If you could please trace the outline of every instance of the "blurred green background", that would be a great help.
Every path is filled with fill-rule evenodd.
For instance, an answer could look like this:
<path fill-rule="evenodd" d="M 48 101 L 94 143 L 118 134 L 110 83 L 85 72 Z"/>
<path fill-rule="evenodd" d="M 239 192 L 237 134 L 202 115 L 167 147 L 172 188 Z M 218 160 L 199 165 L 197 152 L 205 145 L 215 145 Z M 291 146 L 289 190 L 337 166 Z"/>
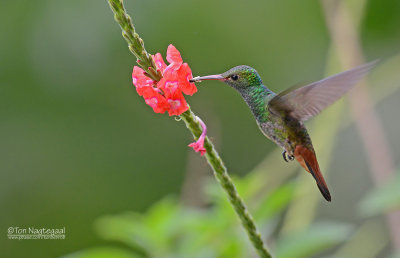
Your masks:
<path fill-rule="evenodd" d="M 120 239 L 107 236 L 104 216 L 133 211 L 143 214 L 151 207 L 167 205 L 166 210 L 193 208 L 212 213 L 208 207 L 226 207 L 227 213 L 231 212 L 229 205 L 207 199 L 218 194 L 219 188 L 208 181 L 212 181 L 211 172 L 205 161 L 186 146 L 193 141 L 184 124 L 165 115 L 155 114 L 136 93 L 131 82 L 131 72 L 136 59 L 130 53 L 106 1 L 21 1 L 2 0 L 0 11 L 0 208 L 0 257 L 56 257 L 98 246 L 114 246 L 132 250 L 128 254 L 121 252 L 121 256 L 150 251 L 139 251 Z M 295 164 L 285 164 L 276 146 L 261 134 L 247 107 L 236 92 L 217 81 L 198 84 L 199 93 L 187 99 L 193 109 L 208 125 L 210 137 L 215 143 L 231 174 L 236 175 L 238 183 L 245 181 L 242 193 L 251 202 L 251 188 L 264 189 L 268 186 L 284 193 L 264 206 L 275 212 L 260 212 L 258 220 L 273 250 L 280 250 L 275 238 L 322 221 L 328 221 L 346 225 L 344 231 L 333 232 L 337 238 L 304 256 L 358 257 L 366 247 L 375 248 L 362 257 L 388 257 L 396 252 L 390 232 L 400 229 L 387 227 L 385 213 L 400 208 L 400 180 L 391 180 L 393 184 L 371 194 L 374 184 L 362 142 L 349 110 L 347 97 L 307 124 L 316 150 L 333 149 L 318 155 L 333 196 L 332 204 L 324 202 L 311 178 Z M 305 0 L 263 1 L 177 1 L 125 0 L 128 11 L 149 52 L 165 54 L 168 44 L 172 43 L 181 51 L 184 61 L 189 63 L 195 76 L 220 73 L 236 65 L 247 64 L 257 69 L 266 85 L 276 92 L 296 84 L 318 80 L 325 76 L 342 70 L 335 57 L 321 2 Z M 371 74 L 369 91 L 371 100 L 381 121 L 395 168 L 400 167 L 400 120 L 400 1 L 395 0 L 344 1 L 351 14 L 362 13 L 359 29 L 362 50 L 367 60 L 382 58 L 381 65 Z M 6 230 L 12 226 L 27 227 L 66 228 L 66 240 L 8 240 Z M 230 214 L 227 218 L 205 220 L 204 224 L 228 221 L 229 216 L 246 246 L 248 242 L 234 215 Z M 197 257 L 235 257 L 228 253 L 214 254 L 212 248 Z M 340 226 L 319 226 L 319 232 L 334 231 Z M 223 237 L 224 229 L 219 223 L 214 234 Z M 204 196 L 204 184 L 212 186 L 211 194 Z M 282 250 L 281 257 L 295 257 L 286 250 Z M 249 257 L 254 254 L 250 247 L 242 250 Z M 255 202 L 249 208 L 257 213 L 259 205 Z M 171 257 L 178 257 L 173 248 L 167 250 Z M 281 244 L 289 249 L 294 247 L 283 240 Z M 172 201 L 161 201 L 167 196 L 172 196 Z M 302 204 L 312 202 L 310 209 Z M 167 222 L 179 227 L 179 222 Z M 344 232 L 350 236 L 342 240 Z M 153 255 L 160 258 L 164 253 Z"/>

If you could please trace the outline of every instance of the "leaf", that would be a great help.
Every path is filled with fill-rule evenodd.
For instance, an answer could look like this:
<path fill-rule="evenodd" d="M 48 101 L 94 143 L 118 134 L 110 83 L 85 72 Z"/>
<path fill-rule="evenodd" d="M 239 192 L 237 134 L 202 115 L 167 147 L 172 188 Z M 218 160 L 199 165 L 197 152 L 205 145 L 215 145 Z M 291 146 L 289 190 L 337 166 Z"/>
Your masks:
<path fill-rule="evenodd" d="M 400 258 L 400 251 L 395 251 L 397 252 L 392 253 L 388 258 Z"/>
<path fill-rule="evenodd" d="M 273 192 L 268 194 L 268 195 L 265 199 L 260 205 L 258 209 L 254 214 L 254 217 L 258 220 L 262 219 L 263 220 L 267 220 L 281 211 L 286 207 L 293 197 L 294 188 L 295 184 L 293 183 L 287 183 L 282 186 L 278 188 Z"/>
<path fill-rule="evenodd" d="M 144 220 L 142 215 L 132 212 L 127 212 L 119 215 L 105 216 L 100 218 L 95 221 L 95 229 L 100 236 L 105 239 L 109 240 L 122 242 L 143 252 L 147 251 L 152 249 L 153 245 L 147 229 L 143 222 Z"/>
<path fill-rule="evenodd" d="M 169 245 L 177 231 L 181 229 L 181 224 L 178 222 L 181 221 L 181 216 L 177 202 L 173 199 L 169 198 L 165 198 L 152 206 L 144 215 L 132 212 L 127 212 L 119 215 L 105 216 L 97 220 L 95 224 L 96 229 L 100 235 L 106 239 L 123 242 L 143 252 L 151 253 L 155 250 L 160 251 L 168 249 Z"/>
<path fill-rule="evenodd" d="M 400 173 L 397 173 L 396 177 L 392 180 L 389 181 L 386 185 L 372 190 L 364 199 L 359 206 L 359 212 L 366 216 L 370 216 L 387 212 L 395 210 L 400 209 Z"/>
<path fill-rule="evenodd" d="M 319 223 L 306 230 L 302 232 L 297 233 L 293 235 L 287 236 L 279 240 L 275 251 L 276 257 L 283 258 L 289 258 L 294 257 L 298 258 L 303 257 L 309 257 L 321 251 L 325 250 L 338 244 L 347 239 L 352 230 L 352 227 L 346 224 L 330 223 Z"/>

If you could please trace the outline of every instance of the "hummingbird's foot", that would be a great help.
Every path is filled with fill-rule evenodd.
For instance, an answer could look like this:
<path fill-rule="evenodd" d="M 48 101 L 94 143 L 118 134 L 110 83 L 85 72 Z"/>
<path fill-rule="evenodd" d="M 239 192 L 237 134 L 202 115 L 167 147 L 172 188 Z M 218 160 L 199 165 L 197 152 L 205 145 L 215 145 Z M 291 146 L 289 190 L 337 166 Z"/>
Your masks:
<path fill-rule="evenodd" d="M 285 149 L 282 153 L 283 158 L 285 162 L 288 162 L 286 155 L 287 154 Z"/>
<path fill-rule="evenodd" d="M 294 160 L 294 156 L 292 155 L 287 155 L 287 151 L 285 149 L 282 153 L 282 154 L 284 161 L 289 162 L 289 161 L 293 161 Z"/>

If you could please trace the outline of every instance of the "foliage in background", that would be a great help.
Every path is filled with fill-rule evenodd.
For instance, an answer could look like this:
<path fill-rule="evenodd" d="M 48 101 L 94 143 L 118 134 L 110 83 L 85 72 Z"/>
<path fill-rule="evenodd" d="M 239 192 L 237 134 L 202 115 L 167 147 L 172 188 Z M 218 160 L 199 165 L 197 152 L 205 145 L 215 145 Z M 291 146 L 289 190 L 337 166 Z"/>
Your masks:
<path fill-rule="evenodd" d="M 64 241 L 11 241 L 2 236 L 0 240 L 0 249 L 3 257 L 55 257 L 91 247 L 102 246 L 92 252 L 92 258 L 117 253 L 131 257 L 133 249 L 118 241 L 104 241 L 93 230 L 93 221 L 105 214 L 119 214 L 123 211 L 134 210 L 143 218 L 152 205 L 168 194 L 178 196 L 188 171 L 204 174 L 210 173 L 201 161 L 193 159 L 186 147 L 191 137 L 181 140 L 187 131 L 169 118 L 153 115 L 151 109 L 145 106 L 132 88 L 130 77 L 134 61 L 121 38 L 114 36 L 121 31 L 110 20 L 110 11 L 106 1 L 17 1 L 5 0 L 0 9 L 1 52 L 0 75 L 1 92 L 0 171 L 0 230 L 5 233 L 8 226 L 66 226 L 68 238 Z M 265 1 L 251 0 L 234 4 L 230 0 L 212 1 L 138 1 L 127 1 L 128 11 L 134 16 L 150 52 L 156 52 L 174 40 L 178 48 L 183 48 L 195 75 L 218 73 L 238 64 L 250 64 L 258 70 L 264 81 L 272 90 L 279 91 L 300 82 L 310 82 L 341 70 L 331 55 L 331 45 L 319 1 Z M 347 98 L 307 123 L 323 171 L 333 192 L 333 201 L 329 206 L 321 202 L 315 185 L 305 172 L 299 173 L 296 183 L 288 186 L 295 194 L 287 207 L 286 194 L 269 207 L 285 206 L 279 240 L 299 235 L 321 220 L 336 221 L 352 225 L 350 239 L 328 251 L 341 258 L 388 256 L 392 250 L 386 226 L 380 214 L 396 207 L 395 203 L 373 200 L 370 214 L 363 215 L 359 204 L 373 188 L 362 147 L 347 108 Z M 244 175 L 262 160 L 253 175 L 236 181 L 250 180 L 249 189 L 240 189 L 246 198 L 247 191 L 280 185 L 296 166 L 282 161 L 279 151 L 261 135 L 248 109 L 234 91 L 217 83 L 211 82 L 189 101 L 209 126 L 209 132 L 233 174 Z M 400 108 L 400 5 L 398 0 L 367 0 L 360 28 L 363 48 L 368 60 L 382 58 L 382 63 L 371 76 L 370 90 L 373 102 L 384 124 L 396 165 L 400 165 L 400 124 L 397 119 Z M 261 192 L 249 207 L 269 237 L 280 222 L 269 215 L 275 208 L 258 209 L 258 205 L 270 194 Z M 359 12 L 358 0 L 343 0 Z M 279 250 L 273 237 L 268 239 L 274 250 Z M 392 188 L 395 193 L 386 195 L 391 199 L 399 192 Z"/>
<path fill-rule="evenodd" d="M 110 243 L 111 249 L 106 249 L 101 253 L 99 248 L 88 249 L 71 254 L 65 257 L 71 258 L 90 257 L 93 252 L 99 253 L 106 257 L 126 257 L 126 252 L 130 251 L 131 257 L 206 257 L 211 258 L 223 257 L 240 258 L 254 255 L 253 250 L 224 194 L 216 183 L 210 180 L 205 187 L 205 191 L 207 202 L 204 208 L 192 208 L 184 206 L 174 198 L 169 197 L 161 200 L 155 204 L 145 213 L 127 212 L 117 215 L 110 215 L 99 218 L 95 224 L 96 231 L 102 238 L 110 241 L 123 243 L 124 247 L 120 249 Z M 290 203 L 301 197 L 294 194 L 295 180 L 291 179 L 279 186 L 272 187 L 272 191 L 265 192 L 261 195 L 259 181 L 262 174 L 253 172 L 240 179 L 235 177 L 235 182 L 238 187 L 239 192 L 244 194 L 247 202 L 252 204 L 252 209 L 258 224 L 262 226 L 263 232 L 267 232 L 276 257 L 308 257 L 330 248 L 339 244 L 348 238 L 353 228 L 349 225 L 331 221 L 322 221 L 313 225 L 305 230 L 292 235 L 282 235 L 280 231 L 282 227 L 281 220 Z M 107 256 L 112 249 L 115 253 Z"/>
<path fill-rule="evenodd" d="M 209 180 L 205 186 L 204 193 L 207 201 L 203 208 L 186 207 L 174 197 L 167 197 L 157 202 L 144 213 L 126 212 L 116 215 L 103 216 L 95 221 L 95 229 L 98 235 L 110 243 L 103 246 L 86 249 L 64 256 L 68 258 L 114 257 L 118 258 L 131 257 L 199 257 L 216 258 L 221 257 L 240 258 L 254 256 L 254 251 L 239 224 L 238 220 L 220 188 L 214 181 Z M 301 257 L 312 257 L 327 251 L 332 251 L 332 247 L 341 247 L 331 257 L 353 257 L 354 253 L 358 251 L 346 246 L 362 238 L 364 242 L 372 241 L 379 236 L 379 231 L 372 227 L 366 228 L 339 221 L 325 220 L 317 221 L 304 230 L 289 234 L 282 233 L 282 220 L 290 205 L 303 196 L 295 193 L 296 178 L 291 177 L 291 173 L 286 173 L 283 185 L 269 185 L 272 191 L 263 191 L 264 183 L 260 184 L 260 180 L 266 180 L 265 176 L 256 170 L 241 178 L 234 178 L 240 192 L 246 197 L 246 202 L 251 204 L 253 213 L 263 232 L 267 232 L 268 240 L 276 257 L 282 258 Z M 399 205 L 398 194 L 398 176 L 388 187 L 384 187 L 380 190 L 372 190 L 361 204 L 360 216 L 366 216 L 387 211 L 391 204 Z M 382 249 L 382 245 L 374 243 L 369 247 L 364 247 L 371 256 L 365 255 L 365 257 L 373 257 Z M 274 175 L 268 176 L 268 180 L 279 182 Z M 398 257 L 394 253 L 392 257 Z"/>
<path fill-rule="evenodd" d="M 234 217 L 228 212 L 230 207 L 211 183 L 206 188 L 208 204 L 209 208 L 199 209 L 190 209 L 173 200 L 163 200 L 150 209 L 145 215 L 134 213 L 100 219 L 97 224 L 97 230 L 102 237 L 108 240 L 120 241 L 131 248 L 135 255 L 146 257 L 247 257 L 252 255 L 247 243 L 237 230 Z M 311 212 L 305 213 L 295 201 L 300 189 L 305 181 L 295 184 L 287 180 L 266 189 L 275 189 L 271 191 L 265 191 L 260 195 L 261 190 L 265 187 L 261 185 L 260 173 L 252 172 L 238 182 L 239 188 L 246 196 L 247 201 L 255 204 L 254 214 L 259 224 L 263 225 L 264 232 L 269 232 L 268 236 L 277 257 L 309 257 L 328 250 L 334 246 L 346 241 L 336 252 L 341 256 L 351 256 L 360 251 L 352 249 L 352 244 L 358 240 L 362 234 L 358 234 L 363 228 L 355 229 L 352 225 L 337 222 L 312 222 L 316 208 L 317 199 L 313 198 L 308 201 L 311 205 Z M 361 214 L 369 215 L 397 209 L 399 204 L 399 195 L 395 191 L 399 183 L 397 180 L 379 190 L 374 190 L 360 205 Z M 329 141 L 322 153 L 326 168 L 331 161 L 331 154 L 335 145 L 335 141 Z M 329 126 L 331 130 L 323 130 L 325 136 L 333 139 L 339 131 L 338 127 Z M 370 253 L 377 254 L 382 250 L 383 244 L 370 247 Z M 94 250 L 78 252 L 70 255 L 74 257 L 84 257 Z M 340 119 L 344 108 L 336 108 L 336 114 L 331 122 Z M 331 49 L 329 62 L 336 59 L 337 54 L 335 49 Z M 296 225 L 296 219 L 292 216 L 294 210 L 299 218 Z M 373 241 L 373 237 L 367 240 L 363 237 L 363 241 Z M 301 217 L 308 214 L 308 218 Z"/>
<path fill-rule="evenodd" d="M 400 182 L 400 172 L 397 172 L 396 176 L 389 182 L 383 186 L 373 189 L 365 196 L 364 200 L 360 203 L 359 208 L 361 214 L 365 216 L 371 216 L 375 215 L 382 214 L 400 209 L 400 188 L 399 190 Z"/>

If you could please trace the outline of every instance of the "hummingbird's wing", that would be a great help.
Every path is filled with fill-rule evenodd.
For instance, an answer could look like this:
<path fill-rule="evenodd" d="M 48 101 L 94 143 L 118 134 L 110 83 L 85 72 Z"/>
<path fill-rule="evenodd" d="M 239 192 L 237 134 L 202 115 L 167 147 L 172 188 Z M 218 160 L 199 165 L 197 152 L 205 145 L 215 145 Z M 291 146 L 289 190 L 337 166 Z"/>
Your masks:
<path fill-rule="evenodd" d="M 283 113 L 301 121 L 305 121 L 321 112 L 325 108 L 336 101 L 355 85 L 363 77 L 374 67 L 377 61 L 373 61 L 344 72 L 328 77 L 324 79 L 296 89 L 289 89 L 277 95 L 268 103 L 269 109 L 272 113 L 279 114 Z"/>

